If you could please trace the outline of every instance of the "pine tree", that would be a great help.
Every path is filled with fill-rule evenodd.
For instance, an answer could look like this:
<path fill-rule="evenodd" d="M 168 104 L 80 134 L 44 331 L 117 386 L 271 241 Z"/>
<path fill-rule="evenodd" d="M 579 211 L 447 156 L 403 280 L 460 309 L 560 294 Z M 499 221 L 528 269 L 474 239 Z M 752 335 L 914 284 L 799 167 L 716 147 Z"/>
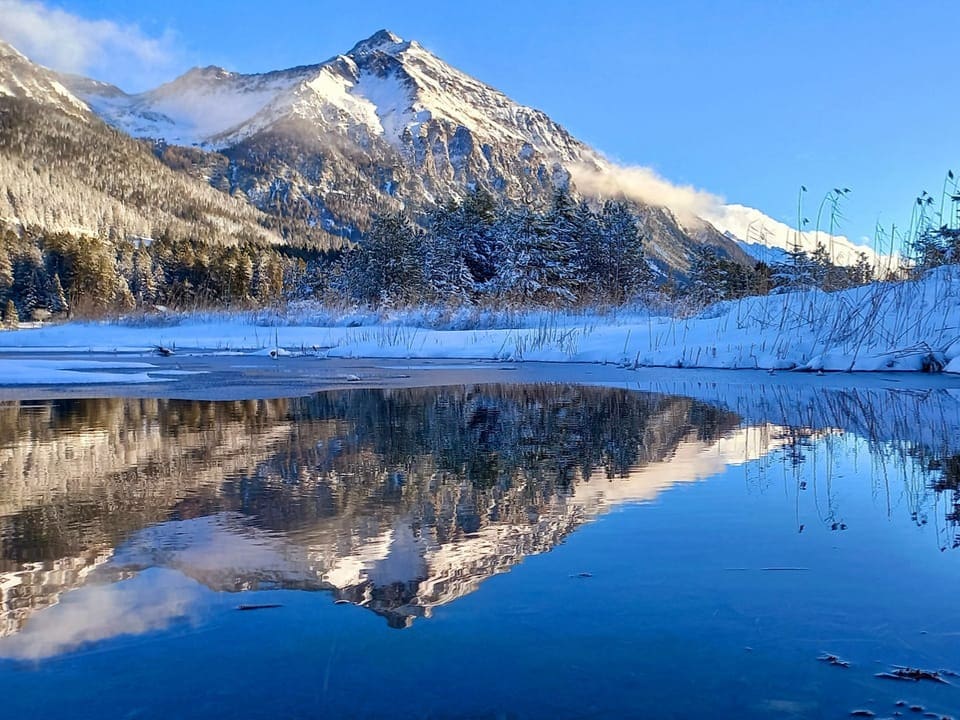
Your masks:
<path fill-rule="evenodd" d="M 4 241 L 0 237 L 0 298 L 12 288 L 14 279 L 13 276 L 13 268 L 8 251 L 4 245 Z"/>
<path fill-rule="evenodd" d="M 748 294 L 753 295 L 768 295 L 774 285 L 771 266 L 762 261 L 758 261 L 755 265 L 751 274 Z"/>
<path fill-rule="evenodd" d="M 498 234 L 505 251 L 498 267 L 497 276 L 488 285 L 487 290 L 499 299 L 511 304 L 525 306 L 536 304 L 546 304 L 550 296 L 550 280 L 545 262 L 542 256 L 545 232 L 539 217 L 527 208 L 518 208 L 508 213 L 497 225 Z"/>
<path fill-rule="evenodd" d="M 283 265 L 276 256 L 263 254 L 258 259 L 254 269 L 253 288 L 253 295 L 260 304 L 269 304 L 280 300 L 283 294 L 284 276 Z"/>
<path fill-rule="evenodd" d="M 136 306 L 136 302 L 127 282 L 126 278 L 118 275 L 115 279 L 115 286 L 112 293 L 111 305 L 118 310 L 127 311 L 132 309 Z"/>
<path fill-rule="evenodd" d="M 478 289 L 478 283 L 471 268 L 471 257 L 475 270 L 482 276 L 492 272 L 493 255 L 487 256 L 494 246 L 489 225 L 493 220 L 478 214 L 476 200 L 469 197 L 463 204 L 451 203 L 432 212 L 427 221 L 428 228 L 424 238 L 425 279 L 433 300 L 440 301 L 469 302 Z M 488 276 L 479 285 L 490 280 Z"/>
<path fill-rule="evenodd" d="M 625 203 L 608 201 L 602 209 L 600 218 L 602 237 L 600 256 L 600 266 L 603 280 L 602 289 L 604 298 L 618 305 L 627 301 L 652 282 L 652 272 L 645 258 L 642 235 L 636 218 Z"/>
<path fill-rule="evenodd" d="M 579 299 L 583 302 L 592 302 L 607 300 L 607 283 L 609 275 L 606 238 L 600 219 L 585 202 L 580 202 L 577 206 L 574 217 L 576 232 L 576 266 L 579 270 Z"/>
<path fill-rule="evenodd" d="M 139 303 L 153 304 L 156 300 L 157 288 L 157 276 L 149 252 L 141 246 L 134 250 L 131 266 L 131 274 L 129 282 L 130 290 Z"/>
<path fill-rule="evenodd" d="M 344 275 L 349 293 L 358 299 L 371 305 L 390 304 L 422 298 L 424 291 L 424 265 L 422 232 L 415 228 L 403 212 L 377 217 L 358 248 L 346 254 L 344 261 Z"/>
<path fill-rule="evenodd" d="M 814 285 L 828 291 L 838 290 L 850 286 L 850 275 L 847 269 L 834 264 L 833 259 L 826 247 L 822 243 L 818 243 L 816 248 L 810 257 Z"/>
<path fill-rule="evenodd" d="M 441 234 L 456 242 L 464 253 L 464 263 L 469 271 L 473 288 L 478 288 L 490 281 L 496 276 L 501 257 L 502 247 L 498 242 L 494 226 L 497 219 L 497 207 L 493 195 L 481 188 L 476 188 L 468 194 L 461 204 L 450 207 L 446 213 L 448 226 Z"/>
<path fill-rule="evenodd" d="M 917 233 L 916 237 L 910 243 L 910 248 L 916 269 L 921 272 L 942 265 L 960 262 L 960 229 L 943 226 L 938 229 L 927 228 Z"/>
<path fill-rule="evenodd" d="M 815 266 L 807 252 L 801 248 L 798 244 L 794 244 L 786 253 L 787 257 L 785 262 L 774 264 L 773 269 L 773 276 L 775 287 L 793 290 L 813 287 L 816 283 L 816 271 Z"/>
<path fill-rule="evenodd" d="M 536 259 L 543 264 L 544 286 L 562 303 L 574 301 L 581 269 L 578 262 L 578 238 L 579 232 L 577 207 L 566 188 L 560 188 L 554 194 L 551 206 L 542 222 L 543 231 Z"/>
<path fill-rule="evenodd" d="M 48 309 L 51 313 L 58 314 L 69 312 L 69 306 L 58 273 L 54 273 L 52 277 L 50 290 L 48 296 Z"/>
<path fill-rule="evenodd" d="M 694 256 L 689 275 L 689 283 L 687 287 L 687 294 L 698 306 L 706 306 L 725 299 L 724 289 L 725 279 L 719 256 L 713 248 L 707 246 L 698 249 Z"/>
<path fill-rule="evenodd" d="M 41 252 L 37 247 L 31 245 L 26 247 L 24 252 L 15 259 L 13 265 L 13 280 L 12 295 L 24 316 L 31 317 L 33 310 L 46 308 L 46 294 L 45 289 L 48 284 Z"/>
<path fill-rule="evenodd" d="M 857 260 L 854 266 L 846 269 L 848 278 L 848 284 L 854 286 L 868 284 L 874 280 L 874 267 L 867 255 L 862 251 L 857 254 Z"/>

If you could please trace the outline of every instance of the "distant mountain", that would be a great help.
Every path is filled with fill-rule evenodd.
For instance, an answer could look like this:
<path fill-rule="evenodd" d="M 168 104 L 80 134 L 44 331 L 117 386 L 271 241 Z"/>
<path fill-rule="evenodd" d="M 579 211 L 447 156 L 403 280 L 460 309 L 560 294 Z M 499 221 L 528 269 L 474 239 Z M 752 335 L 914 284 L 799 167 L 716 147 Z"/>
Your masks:
<path fill-rule="evenodd" d="M 835 264 L 846 266 L 856 265 L 862 252 L 874 267 L 885 267 L 891 260 L 889 254 L 879 253 L 869 246 L 852 242 L 848 238 L 814 230 L 806 231 L 798 235 L 795 228 L 773 219 L 756 209 L 736 204 L 724 205 L 705 218 L 715 227 L 737 241 L 748 254 L 769 264 L 781 262 L 787 257 L 787 251 L 797 246 L 809 253 L 814 252 L 819 244 L 823 245 L 830 254 Z"/>
<path fill-rule="evenodd" d="M 414 41 L 405 41 L 385 29 L 354 46 L 349 52 L 318 64 L 255 75 L 237 74 L 218 67 L 197 68 L 154 90 L 131 96 L 111 85 L 65 76 L 62 82 L 107 122 L 133 136 L 161 140 L 158 155 L 229 193 L 243 195 L 262 211 L 303 222 L 344 238 L 356 239 L 365 231 L 373 213 L 406 208 L 414 217 L 437 203 L 463 196 L 469 188 L 483 187 L 503 199 L 545 205 L 556 188 L 572 184 L 570 168 L 576 165 L 603 171 L 610 163 L 540 111 L 516 103 L 502 93 L 448 65 Z M 648 254 L 663 271 L 682 273 L 689 266 L 693 251 L 704 243 L 714 246 L 724 255 L 745 263 L 752 261 L 737 244 L 707 225 L 694 232 L 684 229 L 669 209 L 637 206 L 647 237 Z M 193 148 L 186 163 L 183 150 L 170 150 L 163 143 Z"/>

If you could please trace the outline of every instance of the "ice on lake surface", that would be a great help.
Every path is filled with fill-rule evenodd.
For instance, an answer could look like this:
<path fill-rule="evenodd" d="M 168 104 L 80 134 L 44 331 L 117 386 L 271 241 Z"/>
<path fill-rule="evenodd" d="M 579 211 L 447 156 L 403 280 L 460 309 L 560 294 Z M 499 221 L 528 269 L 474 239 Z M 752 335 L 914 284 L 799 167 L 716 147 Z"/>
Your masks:
<path fill-rule="evenodd" d="M 295 399 L 223 402 L 104 398 L 0 403 L 0 689 L 4 717 L 264 717 L 477 718 L 602 717 L 843 718 L 860 709 L 888 717 L 913 705 L 940 716 L 960 712 L 960 571 L 960 398 L 950 390 L 689 387 L 684 395 L 563 384 L 499 385 L 336 391 Z"/>

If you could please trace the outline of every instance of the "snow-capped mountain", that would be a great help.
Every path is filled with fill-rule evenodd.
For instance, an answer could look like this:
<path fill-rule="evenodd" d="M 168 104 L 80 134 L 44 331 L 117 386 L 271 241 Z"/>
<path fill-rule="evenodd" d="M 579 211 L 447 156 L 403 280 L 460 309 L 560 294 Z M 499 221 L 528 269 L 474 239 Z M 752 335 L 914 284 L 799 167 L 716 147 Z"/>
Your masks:
<path fill-rule="evenodd" d="M 481 185 L 514 199 L 541 197 L 566 180 L 565 163 L 601 162 L 599 156 L 539 111 L 515 103 L 501 93 L 446 64 L 415 42 L 406 42 L 388 31 L 380 31 L 347 52 L 320 64 L 257 75 L 242 75 L 214 67 L 195 69 L 155 90 L 129 97 L 113 87 L 88 83 L 71 85 L 106 121 L 131 134 L 225 153 L 235 165 L 240 187 L 259 205 L 276 202 L 271 186 L 279 180 L 315 210 L 318 220 L 334 224 L 336 210 L 328 207 L 327 198 L 345 192 L 376 207 L 433 203 L 462 194 L 468 185 Z M 274 171 L 250 177 L 246 167 L 252 155 L 261 164 L 266 154 Z"/>
<path fill-rule="evenodd" d="M 192 147 L 194 172 L 226 192 L 244 194 L 252 204 L 267 212 L 301 220 L 343 237 L 356 239 L 368 225 L 372 213 L 406 208 L 414 217 L 434 204 L 462 196 L 469 188 L 483 187 L 498 197 L 544 205 L 558 186 L 574 185 L 569 168 L 576 166 L 603 171 L 610 163 L 540 111 L 515 102 L 497 90 L 448 65 L 415 41 L 406 41 L 384 29 L 349 50 L 322 63 L 262 74 L 244 75 L 216 67 L 198 68 L 163 86 L 138 95 L 128 95 L 113 86 L 69 77 L 63 81 L 107 122 L 132 135 Z M 687 233 L 666 208 L 641 207 L 649 255 L 663 270 L 684 272 L 695 248 L 705 243 L 740 261 L 750 261 L 737 244 L 710 227 Z"/>
<path fill-rule="evenodd" d="M 871 246 L 855 243 L 843 236 L 831 235 L 827 232 L 812 230 L 798 234 L 795 228 L 774 219 L 756 209 L 737 204 L 729 204 L 721 207 L 704 218 L 719 230 L 739 242 L 742 248 L 753 257 L 770 264 L 784 261 L 789 250 L 798 247 L 810 254 L 821 244 L 831 256 L 834 263 L 843 266 L 854 266 L 862 253 L 874 268 L 886 267 L 892 256 L 879 253 Z"/>
<path fill-rule="evenodd" d="M 316 67 L 256 75 L 240 75 L 215 66 L 194 68 L 182 76 L 151 91 L 136 95 L 128 95 L 115 86 L 79 77 L 71 77 L 66 79 L 75 92 L 87 99 L 93 109 L 109 123 L 135 137 L 162 139 L 171 144 L 214 148 L 213 138 L 232 129 L 240 127 L 282 94 L 309 77 Z"/>
<path fill-rule="evenodd" d="M 53 106 L 67 114 L 76 116 L 85 114 L 89 112 L 87 105 L 64 86 L 56 73 L 33 63 L 10 45 L 0 40 L 0 97 L 8 97 L 31 100 L 46 106 Z"/>
<path fill-rule="evenodd" d="M 0 96 L 31 100 L 79 119 L 92 119 L 90 111 L 130 136 L 157 140 L 160 158 L 229 194 L 240 195 L 261 210 L 303 227 L 352 239 L 360 236 L 374 213 L 405 208 L 415 216 L 435 203 L 462 196 L 468 188 L 482 187 L 505 199 L 544 204 L 558 186 L 577 185 L 573 167 L 603 173 L 615 167 L 598 152 L 581 142 L 539 110 L 522 105 L 446 63 L 417 43 L 382 29 L 343 54 L 320 63 L 249 76 L 217 67 L 197 68 L 151 91 L 133 95 L 97 80 L 57 74 L 35 64 L 7 44 L 0 42 Z M 649 256 L 664 270 L 684 272 L 696 247 L 706 244 L 739 261 L 779 262 L 798 239 L 795 230 L 752 208 L 734 204 L 718 206 L 703 216 L 707 224 L 680 222 L 668 208 L 640 207 Z M 876 266 L 888 258 L 842 237 L 810 231 L 800 235 L 800 246 L 810 253 L 822 242 L 838 264 L 853 265 L 861 252 Z"/>
<path fill-rule="evenodd" d="M 319 130 L 362 131 L 402 149 L 434 124 L 466 132 L 497 143 L 518 142 L 529 144 L 528 155 L 535 150 L 551 151 L 558 160 L 583 160 L 596 155 L 540 111 L 517 104 L 502 93 L 453 68 L 413 41 L 405 41 L 384 29 L 356 45 L 348 53 L 319 64 L 254 75 L 242 75 L 214 66 L 193 69 L 174 81 L 139 95 L 127 95 L 111 85 L 78 81 L 71 85 L 98 113 L 114 125 L 137 137 L 163 138 L 166 142 L 223 149 L 291 117 L 313 122 Z"/>

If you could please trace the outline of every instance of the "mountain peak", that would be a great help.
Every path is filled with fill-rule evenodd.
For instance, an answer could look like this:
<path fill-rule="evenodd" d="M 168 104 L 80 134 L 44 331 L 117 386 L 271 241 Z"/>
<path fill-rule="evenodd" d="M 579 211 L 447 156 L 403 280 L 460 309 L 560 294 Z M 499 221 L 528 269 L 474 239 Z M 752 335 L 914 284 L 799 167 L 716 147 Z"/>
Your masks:
<path fill-rule="evenodd" d="M 181 76 L 180 80 L 196 78 L 199 79 L 222 79 L 233 76 L 233 73 L 220 66 L 212 65 L 204 67 L 193 67 Z"/>
<path fill-rule="evenodd" d="M 1 39 L 0 40 L 0 58 L 12 57 L 21 60 L 26 60 L 27 58 L 14 47 L 8 43 Z"/>
<path fill-rule="evenodd" d="M 348 54 L 353 55 L 362 55 L 378 51 L 387 52 L 395 50 L 402 46 L 406 45 L 405 41 L 400 37 L 388 29 L 381 29 L 366 39 L 356 44 Z"/>

